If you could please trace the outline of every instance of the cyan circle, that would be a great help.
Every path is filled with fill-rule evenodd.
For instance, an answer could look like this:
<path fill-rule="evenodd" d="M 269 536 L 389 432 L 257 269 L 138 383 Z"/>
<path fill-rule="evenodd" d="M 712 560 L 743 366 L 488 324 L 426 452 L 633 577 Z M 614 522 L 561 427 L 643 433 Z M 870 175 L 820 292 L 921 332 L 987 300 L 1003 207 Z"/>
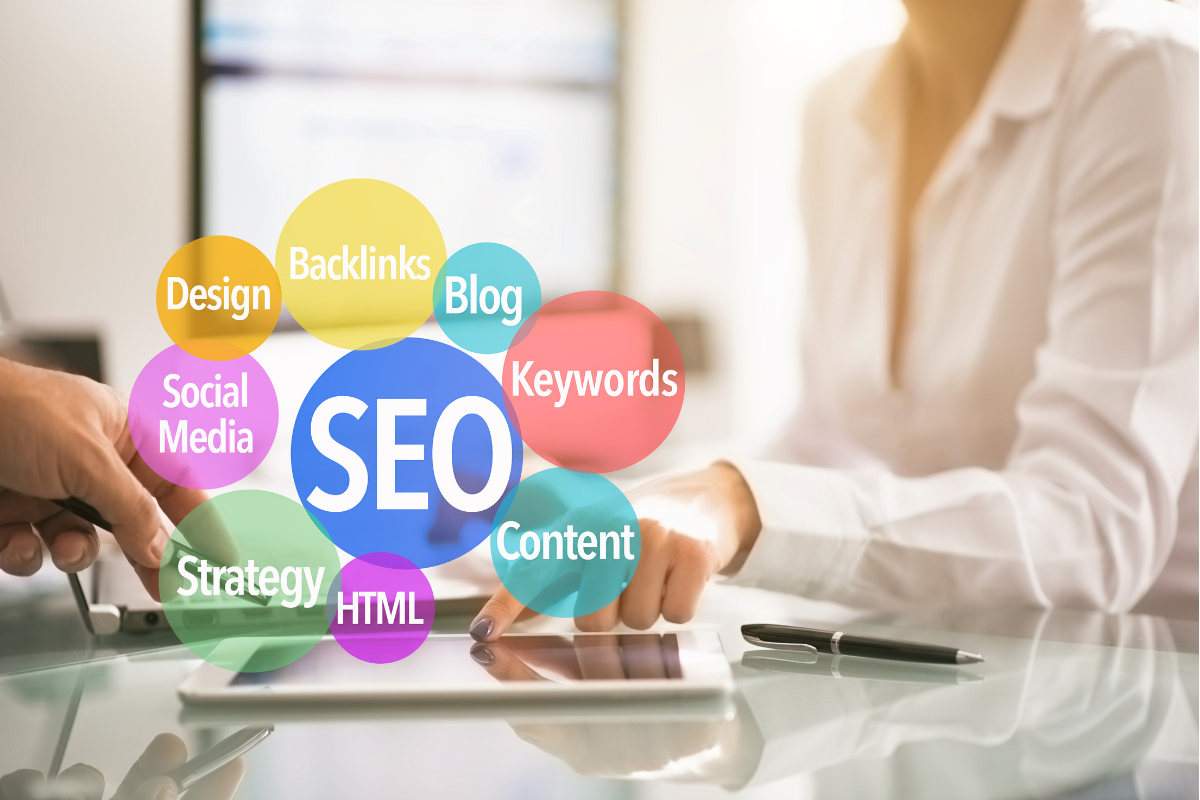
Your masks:
<path fill-rule="evenodd" d="M 616 599 L 632 579 L 640 557 L 640 530 L 636 513 L 622 492 L 603 476 L 552 467 L 522 480 L 503 501 L 492 525 L 491 548 L 493 563 L 506 589 L 522 604 L 544 615 L 565 618 L 579 617 L 598 611 Z M 632 535 L 623 537 L 627 526 Z"/>
<path fill-rule="evenodd" d="M 293 478 L 301 503 L 340 548 L 358 558 L 376 552 L 397 554 L 421 568 L 443 564 L 470 551 L 488 536 L 495 513 L 521 474 L 522 444 L 498 381 L 470 355 L 443 343 L 410 337 L 385 348 L 349 351 L 326 370 L 309 391 L 302 404 L 293 429 L 291 455 Z M 451 402 L 470 397 L 481 398 L 495 406 L 504 417 L 513 460 L 500 499 L 484 510 L 467 512 L 456 507 L 443 495 L 434 474 L 432 445 L 436 424 Z M 395 416 L 395 445 L 418 447 L 395 462 L 394 493 L 425 493 L 425 508 L 399 508 L 379 507 L 378 421 L 381 400 L 424 401 L 424 414 L 404 413 Z M 313 416 L 322 403 L 334 397 L 355 398 L 365 406 L 357 419 L 350 413 L 337 413 L 327 423 L 331 440 L 353 453 L 333 453 L 354 468 L 356 457 L 366 470 L 367 482 L 361 499 L 346 511 L 331 511 L 312 502 L 316 488 L 328 495 L 341 495 L 351 486 L 351 472 L 330 455 L 321 453 L 313 439 Z M 467 413 L 458 423 L 451 444 L 452 472 L 461 490 L 471 496 L 485 489 L 492 466 L 492 437 L 483 417 Z"/>
<path fill-rule="evenodd" d="M 436 278 L 433 289 L 435 315 L 441 328 L 454 343 L 471 352 L 482 354 L 491 354 L 506 351 L 520 328 L 541 306 L 540 282 L 531 264 L 516 250 L 497 243 L 476 243 L 460 249 L 447 260 Z"/>

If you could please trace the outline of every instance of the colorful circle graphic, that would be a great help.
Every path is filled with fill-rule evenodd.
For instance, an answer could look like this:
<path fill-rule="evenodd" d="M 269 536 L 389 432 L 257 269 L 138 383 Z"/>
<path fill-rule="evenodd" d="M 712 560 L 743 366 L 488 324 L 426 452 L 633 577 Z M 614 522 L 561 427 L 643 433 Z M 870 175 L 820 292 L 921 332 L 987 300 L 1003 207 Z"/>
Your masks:
<path fill-rule="evenodd" d="M 624 494 L 603 476 L 551 468 L 524 479 L 505 499 L 495 518 L 491 538 L 492 560 L 506 589 L 525 606 L 545 615 L 566 618 L 580 617 L 602 609 L 616 599 L 632 579 L 640 557 L 640 529 L 637 516 Z"/>
<path fill-rule="evenodd" d="M 436 602 L 428 580 L 410 561 L 392 553 L 373 553 L 346 564 L 330 590 L 327 614 L 331 632 L 346 652 L 361 660 L 373 663 L 390 663 L 404 658 L 416 651 L 429 635 L 435 617 Z"/>
<path fill-rule="evenodd" d="M 299 504 L 285 497 L 266 491 L 242 490 L 213 497 L 185 517 L 170 537 L 159 574 L 159 587 L 165 615 L 173 631 L 193 653 L 218 667 L 245 672 L 259 672 L 284 667 L 309 651 L 328 630 L 325 602 L 340 565 L 336 549 Z"/>
<path fill-rule="evenodd" d="M 291 449 L 292 472 L 299 497 L 340 548 L 357 557 L 379 552 L 398 554 L 422 569 L 450 561 L 472 549 L 488 536 L 498 504 L 521 475 L 522 445 L 498 381 L 471 356 L 447 344 L 411 337 L 383 349 L 352 351 L 336 361 L 314 384 L 302 403 L 293 431 Z"/>
<path fill-rule="evenodd" d="M 509 347 L 519 329 L 537 310 L 541 303 L 540 283 L 534 269 L 520 253 L 504 245 L 493 243 L 478 243 L 463 248 L 450 256 L 434 284 L 434 309 L 440 326 L 453 343 L 473 353 L 488 354 L 503 352 Z"/>
<path fill-rule="evenodd" d="M 275 266 L 288 309 L 299 324 L 322 341 L 348 349 L 368 349 L 386 346 L 408 336 L 433 315 L 432 288 L 446 257 L 444 239 L 433 217 L 413 195 L 391 184 L 368 178 L 339 181 L 319 189 L 299 204 L 285 224 L 277 246 Z"/>
<path fill-rule="evenodd" d="M 508 353 L 500 379 L 517 415 L 525 443 L 539 455 L 559 467 L 582 472 L 610 472 L 630 466 L 653 452 L 672 430 L 681 409 L 685 390 L 683 360 L 672 334 L 653 312 L 630 298 L 607 292 L 579 292 L 550 301 L 525 325 Z"/>
<path fill-rule="evenodd" d="M 217 361 L 239 358 L 255 350 L 274 329 L 280 313 L 282 302 L 279 280 L 268 258 L 254 246 L 238 238 L 227 236 L 207 236 L 187 243 L 173 255 L 161 272 L 156 291 L 156 304 L 161 324 L 173 342 L 194 356 Z"/>
<path fill-rule="evenodd" d="M 251 355 L 223 361 L 210 361 L 193 355 L 174 345 L 157 354 L 137 376 L 130 396 L 128 418 L 131 436 L 140 456 L 155 473 L 173 483 L 195 489 L 212 489 L 227 486 L 246 476 L 262 462 L 274 441 L 278 426 L 278 402 L 270 377 Z"/>

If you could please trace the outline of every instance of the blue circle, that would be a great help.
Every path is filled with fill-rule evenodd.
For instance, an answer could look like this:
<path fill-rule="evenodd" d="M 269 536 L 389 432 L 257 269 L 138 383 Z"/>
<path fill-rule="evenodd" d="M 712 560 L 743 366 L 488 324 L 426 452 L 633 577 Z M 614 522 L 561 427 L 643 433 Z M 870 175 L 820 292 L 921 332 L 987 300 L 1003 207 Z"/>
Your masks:
<path fill-rule="evenodd" d="M 522 604 L 544 615 L 565 618 L 584 616 L 606 607 L 621 594 L 635 573 L 640 555 L 640 529 L 636 513 L 622 491 L 601 475 L 551 468 L 524 479 L 504 499 L 492 525 L 491 548 L 493 563 L 506 589 Z"/>
<path fill-rule="evenodd" d="M 520 480 L 523 447 L 498 381 L 470 355 L 443 343 L 410 337 L 385 348 L 349 351 L 323 373 L 303 400 L 292 434 L 291 460 L 294 483 L 304 507 L 339 548 L 359 558 L 374 552 L 395 553 L 421 568 L 442 564 L 467 553 L 486 538 L 504 495 Z M 434 434 L 439 420 L 453 402 L 442 439 L 449 442 L 449 464 L 454 484 L 442 486 L 435 476 Z M 509 441 L 511 467 L 492 478 L 493 442 L 488 422 L 477 411 L 460 412 L 465 406 L 491 414 L 498 442 Z M 399 446 L 380 461 L 377 443 L 386 442 L 389 419 L 394 419 L 394 445 Z M 380 493 L 380 469 L 385 470 L 394 462 L 394 485 Z M 486 508 L 462 508 L 464 494 L 481 502 L 496 497 Z"/>
<path fill-rule="evenodd" d="M 441 328 L 454 343 L 473 353 L 490 354 L 506 351 L 520 328 L 541 306 L 540 282 L 532 266 L 518 251 L 503 245 L 494 243 L 476 243 L 460 249 L 447 260 L 436 278 L 433 289 L 435 315 Z"/>

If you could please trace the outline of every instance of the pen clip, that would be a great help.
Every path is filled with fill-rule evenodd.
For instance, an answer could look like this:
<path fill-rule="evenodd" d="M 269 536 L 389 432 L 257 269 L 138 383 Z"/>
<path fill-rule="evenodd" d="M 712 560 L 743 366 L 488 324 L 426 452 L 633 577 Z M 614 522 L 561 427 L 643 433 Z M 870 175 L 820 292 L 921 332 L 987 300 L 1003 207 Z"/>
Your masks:
<path fill-rule="evenodd" d="M 807 644 L 796 643 L 774 642 L 764 640 L 758 637 L 747 634 L 743 634 L 743 638 L 749 643 L 756 646 L 777 650 L 817 654 L 818 652 L 814 646 Z"/>

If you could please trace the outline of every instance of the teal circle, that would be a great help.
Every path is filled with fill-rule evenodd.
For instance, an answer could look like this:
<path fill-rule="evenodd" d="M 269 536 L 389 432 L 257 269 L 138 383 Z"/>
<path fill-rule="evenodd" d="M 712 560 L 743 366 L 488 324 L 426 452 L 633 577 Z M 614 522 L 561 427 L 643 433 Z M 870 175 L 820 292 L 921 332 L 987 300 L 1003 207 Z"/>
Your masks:
<path fill-rule="evenodd" d="M 490 545 L 494 566 L 506 589 L 522 604 L 540 614 L 563 618 L 581 617 L 602 609 L 616 599 L 632 579 L 640 557 L 640 529 L 635 511 L 622 492 L 604 476 L 552 467 L 522 480 L 502 501 L 493 523 Z"/>
<path fill-rule="evenodd" d="M 239 490 L 212 497 L 187 515 L 170 536 L 159 572 L 159 589 L 165 616 L 175 634 L 194 654 L 223 669 L 244 672 L 260 672 L 284 667 L 307 653 L 329 630 L 326 609 L 328 591 L 341 567 L 336 547 L 298 502 L 266 490 Z M 211 566 L 222 568 L 220 594 L 212 594 Z M 265 588 L 261 582 L 265 566 L 274 569 Z M 248 591 L 253 580 L 255 592 Z"/>
<path fill-rule="evenodd" d="M 540 282 L 531 264 L 515 249 L 496 243 L 476 243 L 460 249 L 448 258 L 435 281 L 433 289 L 435 315 L 441 328 L 453 343 L 472 353 L 491 354 L 506 351 L 523 323 L 538 310 L 541 304 Z"/>

